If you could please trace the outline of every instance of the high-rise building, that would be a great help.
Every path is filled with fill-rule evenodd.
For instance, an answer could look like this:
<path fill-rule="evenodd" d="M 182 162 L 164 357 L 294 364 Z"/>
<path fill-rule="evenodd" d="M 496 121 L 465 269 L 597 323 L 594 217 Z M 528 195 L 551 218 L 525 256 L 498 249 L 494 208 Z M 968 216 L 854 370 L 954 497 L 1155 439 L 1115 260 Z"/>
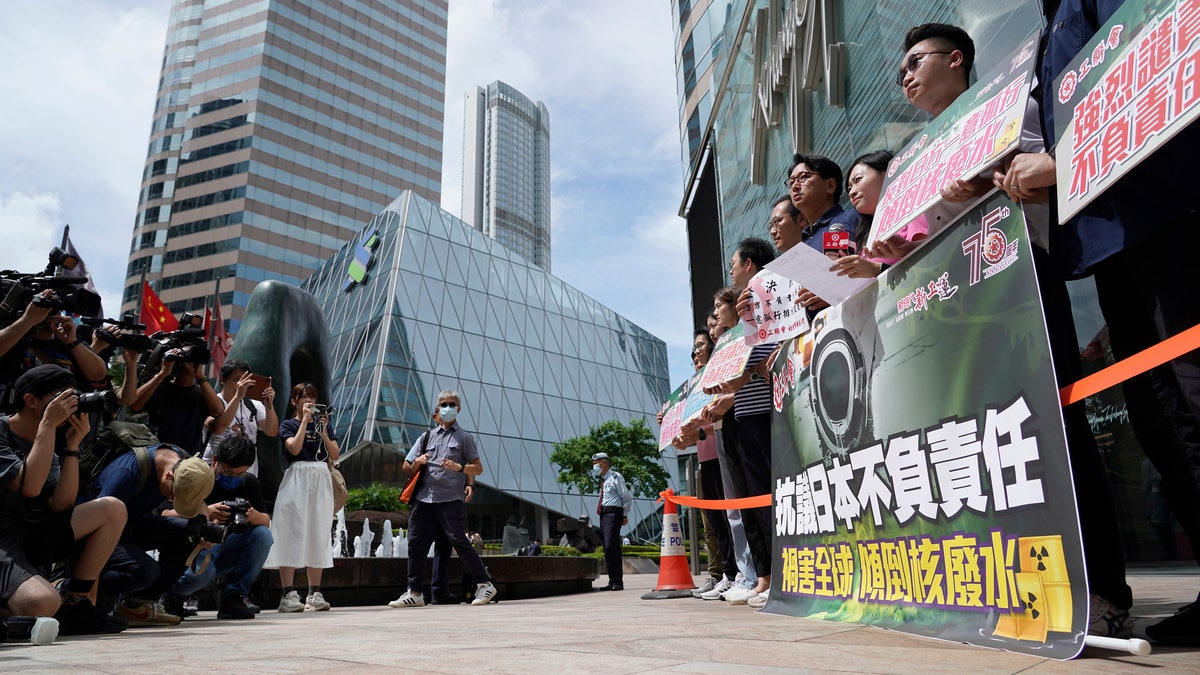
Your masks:
<path fill-rule="evenodd" d="M 253 286 L 268 278 L 298 283 L 332 255 L 399 192 L 407 189 L 436 202 L 440 194 L 448 0 L 375 0 L 347 3 L 337 0 L 174 0 L 134 230 L 122 309 L 133 308 L 145 277 L 173 312 L 203 310 L 219 284 L 223 313 L 236 333 Z"/>
<path fill-rule="evenodd" d="M 542 102 L 534 102 L 517 90 L 501 81 L 494 81 L 486 87 L 477 87 L 466 95 L 464 132 L 463 183 L 461 216 L 465 222 L 545 270 L 551 270 L 550 147 L 548 110 Z"/>
<path fill-rule="evenodd" d="M 708 123 L 713 105 L 713 85 L 714 61 L 720 52 L 724 27 L 733 4 L 730 0 L 672 0 L 673 15 L 679 19 L 675 27 L 677 92 L 679 103 L 681 150 L 683 170 L 686 176 L 700 149 L 703 132 Z"/>
<path fill-rule="evenodd" d="M 568 490 L 556 481 L 557 469 L 547 461 L 555 443 L 587 433 L 591 427 L 614 419 L 626 423 L 639 418 L 656 431 L 652 417 L 669 394 L 665 343 L 661 340 L 517 254 L 489 239 L 428 201 L 406 191 L 302 285 L 320 303 L 330 329 L 330 402 L 336 410 L 333 421 L 346 458 L 341 468 L 351 486 L 377 481 L 401 483 L 401 457 L 431 424 L 430 417 L 439 390 L 454 389 L 461 393 L 463 408 L 458 420 L 478 441 L 485 471 L 478 479 L 479 493 L 468 507 L 468 526 L 497 539 L 507 523 L 519 523 L 544 540 L 555 534 L 551 524 L 557 517 L 594 513 L 597 497 Z M 655 537 L 662 523 L 651 500 L 638 498 L 628 521 L 640 540 Z M 678 476 L 670 462 L 664 464 L 678 490 Z"/>

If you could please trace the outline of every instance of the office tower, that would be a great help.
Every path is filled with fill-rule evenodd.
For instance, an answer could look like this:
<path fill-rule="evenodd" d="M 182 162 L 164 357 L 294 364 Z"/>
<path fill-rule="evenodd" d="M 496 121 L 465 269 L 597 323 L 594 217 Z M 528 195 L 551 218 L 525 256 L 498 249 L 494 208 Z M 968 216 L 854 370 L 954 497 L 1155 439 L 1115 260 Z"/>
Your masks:
<path fill-rule="evenodd" d="M 158 94 L 134 229 L 122 309 L 135 306 L 145 277 L 173 312 L 202 311 L 219 283 L 224 315 L 235 333 L 254 285 L 268 278 L 298 283 L 340 248 L 368 221 L 405 188 L 436 202 L 440 192 L 448 0 L 376 0 L 347 3 L 337 0 L 175 0 L 172 6 Z"/>
<path fill-rule="evenodd" d="M 464 135 L 462 219 L 473 227 L 547 271 L 551 270 L 550 219 L 550 164 L 549 115 L 544 103 L 532 101 L 520 92 L 501 81 L 494 81 L 486 87 L 477 87 L 466 95 Z"/>

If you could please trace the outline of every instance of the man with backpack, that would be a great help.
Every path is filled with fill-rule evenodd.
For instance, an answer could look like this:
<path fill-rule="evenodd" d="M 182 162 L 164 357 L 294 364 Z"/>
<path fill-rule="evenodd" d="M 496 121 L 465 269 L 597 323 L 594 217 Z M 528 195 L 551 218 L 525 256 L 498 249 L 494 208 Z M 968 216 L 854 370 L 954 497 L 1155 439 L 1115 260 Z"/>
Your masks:
<path fill-rule="evenodd" d="M 100 593 L 107 600 L 121 599 L 115 615 L 128 621 L 131 626 L 177 624 L 182 620 L 180 616 L 166 612 L 157 598 L 185 571 L 191 556 L 199 550 L 201 515 L 207 522 L 210 512 L 204 501 L 213 488 L 215 479 L 213 469 L 199 457 L 191 457 L 174 445 L 160 442 L 142 425 L 112 423 L 97 440 L 111 448 L 92 483 L 97 498 L 113 497 L 123 502 L 129 515 L 124 531 L 100 577 Z M 158 550 L 157 561 L 147 554 L 150 550 Z"/>
<path fill-rule="evenodd" d="M 96 583 L 101 570 L 113 550 L 127 518 L 124 506 L 116 499 L 106 497 L 75 506 L 80 477 L 79 448 L 90 427 L 87 414 L 79 413 L 74 376 L 64 367 L 40 364 L 22 374 L 13 385 L 17 413 L 0 421 L 0 614 L 57 617 L 62 635 L 121 632 L 127 623 L 100 613 L 95 606 Z M 43 567 L 70 560 L 70 571 L 59 592 L 40 572 Z"/>

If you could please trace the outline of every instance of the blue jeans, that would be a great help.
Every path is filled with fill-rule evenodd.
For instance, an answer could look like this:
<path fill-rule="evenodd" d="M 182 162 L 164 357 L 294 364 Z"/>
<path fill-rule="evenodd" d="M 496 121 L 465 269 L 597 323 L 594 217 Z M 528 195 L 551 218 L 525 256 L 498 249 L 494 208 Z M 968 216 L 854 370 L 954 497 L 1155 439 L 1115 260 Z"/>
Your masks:
<path fill-rule="evenodd" d="M 248 595 L 250 586 L 260 573 L 274 540 L 268 527 L 254 526 L 244 533 L 230 534 L 223 543 L 213 545 L 207 552 L 203 551 L 197 556 L 195 563 L 182 574 L 168 592 L 168 596 L 178 600 L 185 599 L 211 583 L 214 578 L 224 575 L 226 584 L 220 600 L 235 599 Z M 211 560 L 202 573 L 195 573 L 194 568 L 201 565 L 205 555 L 211 556 Z"/>

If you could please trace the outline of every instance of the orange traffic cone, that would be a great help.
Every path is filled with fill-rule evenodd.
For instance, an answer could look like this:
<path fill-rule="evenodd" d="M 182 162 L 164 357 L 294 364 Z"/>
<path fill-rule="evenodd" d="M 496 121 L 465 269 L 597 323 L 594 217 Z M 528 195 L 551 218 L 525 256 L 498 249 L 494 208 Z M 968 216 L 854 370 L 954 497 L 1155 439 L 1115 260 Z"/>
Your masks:
<path fill-rule="evenodd" d="M 668 497 L 674 494 L 671 489 L 662 493 L 664 503 L 664 520 L 660 552 L 660 571 L 657 585 L 654 590 L 643 595 L 641 599 L 661 599 L 677 597 L 691 597 L 690 590 L 696 588 L 688 563 L 684 543 L 684 538 L 676 506 Z"/>

